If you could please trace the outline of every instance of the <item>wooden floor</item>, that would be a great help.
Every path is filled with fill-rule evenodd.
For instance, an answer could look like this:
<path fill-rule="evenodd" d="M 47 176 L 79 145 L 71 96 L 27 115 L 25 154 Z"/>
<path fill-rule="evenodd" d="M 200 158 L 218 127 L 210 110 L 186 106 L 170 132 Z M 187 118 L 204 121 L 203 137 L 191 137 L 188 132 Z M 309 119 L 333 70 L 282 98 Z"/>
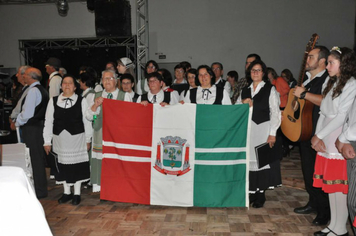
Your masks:
<path fill-rule="evenodd" d="M 55 185 L 53 180 L 49 181 L 49 197 L 40 200 L 45 211 L 48 222 L 52 231 L 55 236 L 66 235 L 86 236 L 127 235 L 165 236 L 198 235 L 220 236 L 255 235 L 265 236 L 270 235 L 290 236 L 305 235 L 311 235 L 322 228 L 311 224 L 316 214 L 304 215 L 294 214 L 293 209 L 305 205 L 307 201 L 307 195 L 305 191 L 300 168 L 299 148 L 295 148 L 290 157 L 284 158 L 281 165 L 283 181 L 283 187 L 266 192 L 267 200 L 264 207 L 259 209 L 249 208 L 201 208 L 195 207 L 191 208 L 151 206 L 103 201 L 99 200 L 99 194 L 93 194 L 90 189 L 82 189 L 82 203 L 77 206 L 66 204 L 59 205 L 56 200 L 64 193 L 61 185 Z M 348 227 L 351 236 L 350 225 Z"/>

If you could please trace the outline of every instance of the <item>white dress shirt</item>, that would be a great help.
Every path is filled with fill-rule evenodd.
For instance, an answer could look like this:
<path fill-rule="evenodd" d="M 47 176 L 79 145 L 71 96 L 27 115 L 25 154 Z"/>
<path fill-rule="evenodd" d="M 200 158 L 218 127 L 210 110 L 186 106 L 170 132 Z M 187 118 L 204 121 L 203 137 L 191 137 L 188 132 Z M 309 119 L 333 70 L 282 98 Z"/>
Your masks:
<path fill-rule="evenodd" d="M 60 94 L 61 84 L 62 79 L 58 72 L 56 71 L 52 73 L 51 74 L 49 77 L 50 82 L 49 83 L 49 98 L 51 98 L 59 95 Z"/>
<path fill-rule="evenodd" d="M 40 84 L 39 81 L 35 81 L 37 82 L 32 83 L 27 90 L 28 90 L 27 95 L 25 99 L 24 105 L 22 106 L 22 110 L 20 114 L 18 114 L 15 125 L 18 127 L 26 124 L 28 120 L 34 116 L 35 108 L 40 104 L 42 100 L 42 96 L 40 90 L 33 86 Z"/>

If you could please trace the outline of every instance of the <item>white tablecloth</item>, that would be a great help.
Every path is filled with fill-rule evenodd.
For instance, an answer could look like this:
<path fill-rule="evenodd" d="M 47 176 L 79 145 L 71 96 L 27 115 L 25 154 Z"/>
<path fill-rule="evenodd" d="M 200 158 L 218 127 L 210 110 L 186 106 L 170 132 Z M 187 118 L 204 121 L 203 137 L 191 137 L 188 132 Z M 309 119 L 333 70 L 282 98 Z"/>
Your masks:
<path fill-rule="evenodd" d="M 51 231 L 47 223 L 45 215 L 41 203 L 37 200 L 36 195 L 31 184 L 22 169 L 18 167 L 0 166 L 0 234 L 5 236 L 10 235 L 52 235 Z"/>
<path fill-rule="evenodd" d="M 26 151 L 24 144 L 12 144 L 8 145 L 3 145 L 3 166 L 0 166 L 0 236 L 10 236 L 27 235 L 42 236 L 52 235 L 51 231 L 46 220 L 44 211 L 41 204 L 36 197 L 35 191 L 31 182 L 32 176 L 32 169 L 30 164 L 28 150 Z"/>

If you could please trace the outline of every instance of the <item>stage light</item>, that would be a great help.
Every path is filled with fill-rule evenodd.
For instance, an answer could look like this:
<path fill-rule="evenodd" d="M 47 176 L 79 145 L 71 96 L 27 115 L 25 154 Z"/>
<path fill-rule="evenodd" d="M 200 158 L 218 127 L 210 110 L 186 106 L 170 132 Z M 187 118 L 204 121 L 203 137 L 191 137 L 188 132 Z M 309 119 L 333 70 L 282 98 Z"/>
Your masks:
<path fill-rule="evenodd" d="M 65 17 L 67 15 L 69 8 L 69 6 L 67 0 L 58 0 L 56 5 L 57 5 L 58 10 L 58 14 L 63 17 Z"/>

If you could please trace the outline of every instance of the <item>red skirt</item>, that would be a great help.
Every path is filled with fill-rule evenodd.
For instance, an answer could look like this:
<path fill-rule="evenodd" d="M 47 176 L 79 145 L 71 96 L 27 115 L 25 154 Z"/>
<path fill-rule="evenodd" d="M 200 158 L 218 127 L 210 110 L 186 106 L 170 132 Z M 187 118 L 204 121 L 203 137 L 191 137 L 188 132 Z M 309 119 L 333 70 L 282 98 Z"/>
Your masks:
<path fill-rule="evenodd" d="M 315 163 L 313 179 L 314 179 L 313 186 L 315 187 L 322 188 L 323 192 L 330 193 L 341 192 L 347 195 L 348 191 L 347 165 L 347 161 L 345 159 L 335 158 L 326 157 L 322 156 L 318 153 L 316 157 L 316 161 Z M 327 155 L 329 154 L 324 154 Z"/>

